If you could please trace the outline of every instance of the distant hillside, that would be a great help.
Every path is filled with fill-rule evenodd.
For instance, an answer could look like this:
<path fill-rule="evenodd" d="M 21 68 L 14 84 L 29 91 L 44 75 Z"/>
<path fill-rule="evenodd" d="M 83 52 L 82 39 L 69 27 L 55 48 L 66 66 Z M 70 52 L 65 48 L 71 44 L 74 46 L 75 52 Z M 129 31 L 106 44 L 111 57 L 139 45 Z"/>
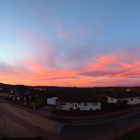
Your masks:
<path fill-rule="evenodd" d="M 66 94 L 86 94 L 88 93 L 93 94 L 91 93 L 98 94 L 102 94 L 115 93 L 119 91 L 120 92 L 122 91 L 123 92 L 127 90 L 136 91 L 136 92 L 140 92 L 140 88 L 139 86 L 133 87 L 120 87 L 122 86 L 118 87 L 92 87 L 94 88 L 90 87 L 89 88 L 87 87 L 65 87 L 49 86 L 32 86 L 16 85 L 12 85 L 8 84 L 0 83 L 0 91 L 3 90 L 3 92 L 8 92 L 12 89 L 14 89 L 20 86 L 24 86 L 25 87 L 29 90 L 34 93 L 45 93 L 49 96 L 56 96 L 61 95 L 59 96 Z"/>

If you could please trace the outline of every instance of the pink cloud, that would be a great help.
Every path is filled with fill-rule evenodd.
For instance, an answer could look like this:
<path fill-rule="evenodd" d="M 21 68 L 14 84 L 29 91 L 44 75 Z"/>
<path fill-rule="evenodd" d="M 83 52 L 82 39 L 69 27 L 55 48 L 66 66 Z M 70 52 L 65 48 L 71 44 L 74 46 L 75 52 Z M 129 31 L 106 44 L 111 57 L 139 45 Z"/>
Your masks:
<path fill-rule="evenodd" d="M 75 69 L 58 68 L 54 68 L 48 67 L 41 61 L 37 57 L 28 59 L 24 59 L 24 61 L 19 61 L 19 63 L 14 66 L 10 66 L 5 64 L 0 65 L 0 76 L 1 80 L 7 83 L 12 83 L 16 84 L 18 83 L 22 84 L 35 85 L 48 85 L 69 86 L 97 86 L 95 85 L 102 86 L 124 85 L 132 85 L 139 84 L 140 72 L 140 62 L 135 60 L 132 54 L 131 61 L 132 62 L 126 61 L 121 61 L 119 56 L 112 54 L 113 55 L 106 56 L 102 56 L 98 58 L 93 63 L 88 64 L 82 69 L 73 70 Z M 121 60 L 126 58 L 121 56 Z"/>
<path fill-rule="evenodd" d="M 60 37 L 64 39 L 68 39 L 69 37 L 69 36 L 68 32 L 59 32 Z"/>
<path fill-rule="evenodd" d="M 88 63 L 88 67 L 81 72 L 79 74 L 83 76 L 87 76 L 87 77 L 91 78 L 91 81 L 89 83 L 89 85 L 93 85 L 93 84 L 101 86 L 127 85 L 139 85 L 140 83 L 139 81 L 140 77 L 140 64 L 139 59 L 140 61 L 140 56 L 135 56 L 135 53 L 130 53 L 134 51 L 133 49 L 127 52 L 121 52 L 115 53 L 111 55 L 102 56 L 97 58 L 94 63 Z M 94 82 L 92 82 L 92 79 L 94 79 Z M 138 54 L 138 49 L 137 52 Z M 120 54 L 122 55 L 117 55 Z"/>
<path fill-rule="evenodd" d="M 133 85 L 139 84 L 140 74 L 140 55 L 139 57 L 140 49 L 133 49 L 126 51 L 118 52 L 107 55 L 102 55 L 95 58 L 88 58 L 95 54 L 93 54 L 84 47 L 82 48 L 78 48 L 78 52 L 76 49 L 69 51 L 65 57 L 61 57 L 59 53 L 59 46 L 53 45 L 42 39 L 32 32 L 31 34 L 23 34 L 22 39 L 26 40 L 31 45 L 30 47 L 35 51 L 28 57 L 22 59 L 24 60 L 19 60 L 16 64 L 12 65 L 6 64 L 0 64 L 0 78 L 2 82 L 14 84 L 40 85 L 46 85 L 69 86 L 94 86 L 99 85 L 97 86 L 122 85 Z M 73 65 L 73 67 L 65 67 L 68 65 Z M 75 66 L 80 65 L 79 68 Z"/>

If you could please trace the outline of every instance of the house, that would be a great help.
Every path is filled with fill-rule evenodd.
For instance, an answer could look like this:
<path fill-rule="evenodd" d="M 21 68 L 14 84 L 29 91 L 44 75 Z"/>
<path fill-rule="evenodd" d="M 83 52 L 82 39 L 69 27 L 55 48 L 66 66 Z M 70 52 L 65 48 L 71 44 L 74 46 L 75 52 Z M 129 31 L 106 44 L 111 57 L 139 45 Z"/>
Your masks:
<path fill-rule="evenodd" d="M 31 91 L 28 89 L 29 88 L 23 85 L 16 85 L 15 87 L 10 90 L 9 97 L 10 100 L 15 102 L 24 103 L 22 104 L 27 104 L 31 103 L 31 102 L 33 98 L 33 94 L 29 92 Z"/>
<path fill-rule="evenodd" d="M 115 104 L 119 102 L 123 103 L 124 102 L 128 104 L 129 105 L 133 105 L 140 104 L 140 92 L 139 92 L 128 90 L 124 91 L 121 91 L 114 93 L 109 94 L 107 97 L 107 102 L 110 103 L 115 103 Z"/>
<path fill-rule="evenodd" d="M 56 105 L 56 100 L 59 98 L 57 97 L 49 97 L 51 98 L 47 98 L 47 104 L 50 105 Z"/>
<path fill-rule="evenodd" d="M 90 111 L 101 110 L 101 103 L 99 99 L 100 98 L 95 97 L 97 96 L 91 95 L 93 96 L 89 95 L 91 96 L 84 94 L 77 94 L 79 95 L 75 94 L 76 95 L 71 94 L 73 95 L 66 95 L 58 98 L 57 103 L 57 109 L 60 110 L 64 110 L 69 111 L 69 110 L 73 111 L 71 110 L 84 111 Z"/>

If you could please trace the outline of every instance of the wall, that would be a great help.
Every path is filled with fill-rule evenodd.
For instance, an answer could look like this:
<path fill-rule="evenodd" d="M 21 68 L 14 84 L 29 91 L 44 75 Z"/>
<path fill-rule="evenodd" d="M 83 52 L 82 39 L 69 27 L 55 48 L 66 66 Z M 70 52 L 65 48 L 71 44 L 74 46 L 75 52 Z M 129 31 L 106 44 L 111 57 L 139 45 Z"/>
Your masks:
<path fill-rule="evenodd" d="M 112 97 L 107 96 L 108 100 L 108 103 L 117 103 L 117 99 Z"/>
<path fill-rule="evenodd" d="M 111 97 L 108 96 L 107 99 L 108 97 L 108 103 L 117 103 L 117 99 L 119 101 L 123 101 L 124 100 L 128 101 L 127 104 L 130 105 L 140 104 L 140 97 L 124 98 L 120 98 L 118 99 Z"/>
<path fill-rule="evenodd" d="M 134 97 L 129 99 L 128 98 L 128 103 L 127 104 L 131 105 L 140 104 L 140 97 Z"/>
<path fill-rule="evenodd" d="M 101 103 L 100 102 L 94 103 L 85 103 L 87 104 L 83 103 L 71 103 L 65 102 L 67 103 L 59 104 L 57 105 L 57 109 L 66 110 L 101 110 Z"/>
<path fill-rule="evenodd" d="M 47 104 L 50 105 L 56 105 L 56 100 L 59 98 L 57 97 L 50 97 L 52 98 L 47 98 Z"/>

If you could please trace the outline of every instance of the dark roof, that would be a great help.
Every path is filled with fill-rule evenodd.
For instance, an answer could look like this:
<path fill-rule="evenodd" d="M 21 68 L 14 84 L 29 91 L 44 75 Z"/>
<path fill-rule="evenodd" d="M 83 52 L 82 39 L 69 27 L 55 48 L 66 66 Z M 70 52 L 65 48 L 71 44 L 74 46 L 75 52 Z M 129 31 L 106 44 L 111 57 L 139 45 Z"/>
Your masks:
<path fill-rule="evenodd" d="M 120 92 L 110 93 L 107 95 L 115 98 L 129 98 L 136 97 L 140 97 L 140 92 L 134 91 L 118 91 Z"/>
<path fill-rule="evenodd" d="M 73 95 L 67 94 L 69 95 L 62 96 L 58 98 L 58 101 L 73 102 L 96 102 L 100 101 L 99 97 L 97 95 L 93 94 L 71 94 Z"/>

